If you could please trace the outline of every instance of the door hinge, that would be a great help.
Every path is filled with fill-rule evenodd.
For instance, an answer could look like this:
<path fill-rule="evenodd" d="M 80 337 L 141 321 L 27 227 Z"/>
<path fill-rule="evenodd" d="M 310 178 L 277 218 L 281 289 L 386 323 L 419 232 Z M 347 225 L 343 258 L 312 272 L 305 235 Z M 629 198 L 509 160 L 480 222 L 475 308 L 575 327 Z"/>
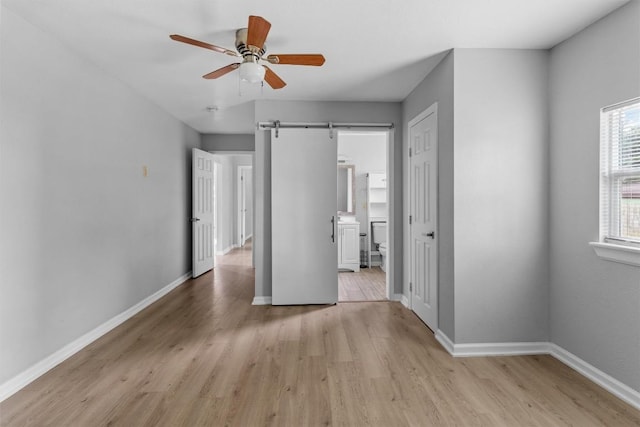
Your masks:
<path fill-rule="evenodd" d="M 412 157 L 412 149 L 410 146 L 409 151 L 409 157 Z"/>
<path fill-rule="evenodd" d="M 412 283 L 410 282 L 409 284 L 410 292 L 412 292 Z"/>
<path fill-rule="evenodd" d="M 412 215 L 410 215 L 409 218 L 409 225 L 413 224 L 412 223 Z"/>

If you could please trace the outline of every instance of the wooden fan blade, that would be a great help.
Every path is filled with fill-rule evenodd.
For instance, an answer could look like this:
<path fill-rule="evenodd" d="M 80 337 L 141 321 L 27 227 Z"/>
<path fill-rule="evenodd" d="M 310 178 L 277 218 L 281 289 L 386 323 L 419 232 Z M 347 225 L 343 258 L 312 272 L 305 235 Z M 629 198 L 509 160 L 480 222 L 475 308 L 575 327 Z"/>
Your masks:
<path fill-rule="evenodd" d="M 249 18 L 247 33 L 247 40 L 246 42 L 247 46 L 253 46 L 261 50 L 263 46 L 270 29 L 271 24 L 263 18 L 259 16 L 255 16 L 251 15 Z"/>
<path fill-rule="evenodd" d="M 265 81 L 274 89 L 278 89 L 282 88 L 287 85 L 286 84 L 281 78 L 268 67 L 264 66 L 266 70 L 265 75 Z"/>
<path fill-rule="evenodd" d="M 189 44 L 222 53 L 232 56 L 239 56 L 239 54 L 234 51 L 221 47 L 183 36 L 175 34 L 169 36 L 173 40 Z"/>
<path fill-rule="evenodd" d="M 297 65 L 316 66 L 320 66 L 324 64 L 325 60 L 324 56 L 320 54 L 274 54 L 267 56 L 266 60 L 274 64 L 286 64 Z"/>
<path fill-rule="evenodd" d="M 230 72 L 238 68 L 241 65 L 238 63 L 233 63 L 204 75 L 203 78 L 208 79 L 215 79 L 225 75 Z"/>

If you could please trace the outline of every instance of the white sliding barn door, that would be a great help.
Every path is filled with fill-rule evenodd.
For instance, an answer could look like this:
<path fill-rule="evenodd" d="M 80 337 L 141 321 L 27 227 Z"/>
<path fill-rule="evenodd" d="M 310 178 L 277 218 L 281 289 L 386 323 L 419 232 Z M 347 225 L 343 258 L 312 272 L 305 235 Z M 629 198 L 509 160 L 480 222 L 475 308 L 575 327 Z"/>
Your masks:
<path fill-rule="evenodd" d="M 213 268 L 215 263 L 214 236 L 214 165 L 213 154 L 194 148 L 192 152 L 192 223 L 192 239 L 193 243 L 192 258 L 192 277 L 197 277 Z"/>
<path fill-rule="evenodd" d="M 336 233 L 337 225 L 337 145 L 336 138 L 331 139 L 328 130 L 312 129 L 280 129 L 276 138 L 274 129 L 271 136 L 272 220 L 272 305 L 318 304 L 332 304 L 338 301 L 337 239 Z"/>
<path fill-rule="evenodd" d="M 435 104 L 409 123 L 409 136 L 410 156 L 409 160 L 410 200 L 410 213 L 411 217 L 409 254 L 410 264 L 410 302 L 412 310 L 435 332 L 438 326 L 438 295 L 437 290 L 438 282 L 437 261 L 438 257 L 436 228 L 437 224 L 437 111 Z"/>

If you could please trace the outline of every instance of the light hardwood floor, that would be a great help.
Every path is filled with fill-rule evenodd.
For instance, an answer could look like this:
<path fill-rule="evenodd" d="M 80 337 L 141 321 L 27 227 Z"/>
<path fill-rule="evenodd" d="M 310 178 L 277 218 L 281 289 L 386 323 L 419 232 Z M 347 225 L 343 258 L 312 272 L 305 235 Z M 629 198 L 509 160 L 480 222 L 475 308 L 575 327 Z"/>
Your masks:
<path fill-rule="evenodd" d="M 386 274 L 378 267 L 361 268 L 359 273 L 348 271 L 338 273 L 339 283 L 339 302 L 381 301 L 386 300 Z"/>
<path fill-rule="evenodd" d="M 250 265 L 250 255 L 246 249 L 231 252 L 215 270 L 174 290 L 167 296 L 32 383 L 0 405 L 1 426 L 224 426 L 318 426 L 322 425 L 433 426 L 447 425 L 528 426 L 617 426 L 640 425 L 640 413 L 550 356 L 471 358 L 454 359 L 445 352 L 420 320 L 397 302 L 348 303 L 331 306 L 251 306 L 254 275 Z"/>

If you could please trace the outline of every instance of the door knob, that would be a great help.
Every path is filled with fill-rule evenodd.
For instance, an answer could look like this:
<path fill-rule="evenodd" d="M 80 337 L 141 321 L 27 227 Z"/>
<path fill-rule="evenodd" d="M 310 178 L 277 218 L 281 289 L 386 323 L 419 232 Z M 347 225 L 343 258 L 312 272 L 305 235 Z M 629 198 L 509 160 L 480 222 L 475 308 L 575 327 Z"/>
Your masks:
<path fill-rule="evenodd" d="M 421 234 L 425 237 L 432 237 L 430 238 L 435 239 L 435 232 L 433 231 L 429 233 L 423 233 Z"/>
<path fill-rule="evenodd" d="M 201 220 L 198 218 L 190 218 L 190 222 L 196 222 Z"/>

